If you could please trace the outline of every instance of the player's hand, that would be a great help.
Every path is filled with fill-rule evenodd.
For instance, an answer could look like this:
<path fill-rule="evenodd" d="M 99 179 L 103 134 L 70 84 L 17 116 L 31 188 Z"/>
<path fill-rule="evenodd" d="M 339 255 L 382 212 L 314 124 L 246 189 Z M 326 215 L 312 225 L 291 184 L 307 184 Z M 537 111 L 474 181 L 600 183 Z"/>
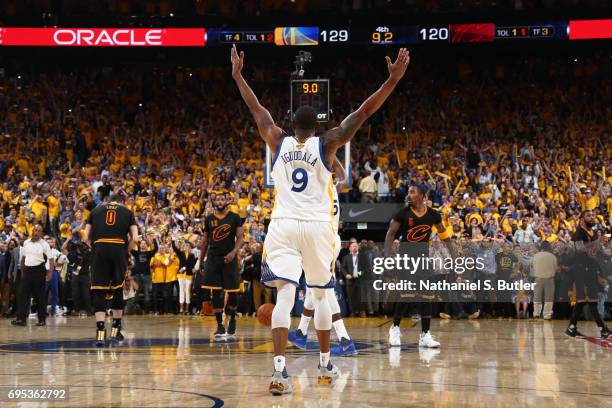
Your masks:
<path fill-rule="evenodd" d="M 236 255 L 236 251 L 234 250 L 233 250 L 227 254 L 224 258 L 225 263 L 230 263 L 232 262 Z"/>
<path fill-rule="evenodd" d="M 347 280 L 350 280 L 354 277 L 350 274 L 347 274 L 346 277 Z"/>
<path fill-rule="evenodd" d="M 52 272 L 50 271 L 49 270 L 46 274 L 46 280 L 45 278 L 46 282 L 47 282 L 51 281 L 52 277 Z"/>
<path fill-rule="evenodd" d="M 389 77 L 397 81 L 398 81 L 403 77 L 405 73 L 410 60 L 409 51 L 405 48 L 401 48 L 398 53 L 398 56 L 393 64 L 388 56 L 385 57 L 389 73 Z"/>
<path fill-rule="evenodd" d="M 244 52 L 242 51 L 241 50 L 239 54 L 235 45 L 235 44 L 233 44 L 231 50 L 232 75 L 232 77 L 235 77 L 241 73 L 243 67 L 244 57 Z"/>

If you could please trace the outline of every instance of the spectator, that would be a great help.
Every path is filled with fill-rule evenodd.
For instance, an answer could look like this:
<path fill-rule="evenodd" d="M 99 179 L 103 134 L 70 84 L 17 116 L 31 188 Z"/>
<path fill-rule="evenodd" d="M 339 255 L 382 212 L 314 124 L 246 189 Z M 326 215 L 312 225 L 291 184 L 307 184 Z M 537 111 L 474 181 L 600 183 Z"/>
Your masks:
<path fill-rule="evenodd" d="M 521 224 L 519 230 L 518 228 L 514 234 L 514 242 L 518 244 L 527 244 L 539 242 L 540 238 L 536 235 L 533 228 L 533 224 L 527 222 L 527 220 L 523 220 Z"/>
<path fill-rule="evenodd" d="M 374 178 L 377 184 L 377 192 L 378 202 L 388 202 L 390 197 L 390 191 L 389 178 L 387 173 L 388 167 L 386 164 L 381 167 L 372 168 L 369 161 L 365 163 L 364 167 Z"/>
<path fill-rule="evenodd" d="M 91 306 L 90 285 L 91 287 L 90 279 L 91 249 L 87 243 L 74 244 L 71 240 L 67 240 L 62 246 L 62 252 L 66 257 L 68 261 L 68 271 L 71 281 L 71 285 L 73 305 L 73 314 L 82 315 L 90 315 L 93 311 Z"/>
<path fill-rule="evenodd" d="M 179 258 L 175 253 L 171 253 L 168 246 L 166 246 L 166 267 L 164 300 L 166 313 L 170 313 L 177 314 L 177 298 L 175 292 L 178 296 L 179 290 L 178 277 L 180 266 Z"/>
<path fill-rule="evenodd" d="M 254 309 L 256 312 L 263 303 L 271 303 L 272 299 L 272 291 L 261 283 L 262 246 L 259 242 L 251 245 L 251 254 L 246 256 L 244 260 L 244 271 L 245 279 L 250 280 L 251 282 Z"/>
<path fill-rule="evenodd" d="M 361 194 L 361 203 L 375 203 L 378 192 L 378 186 L 374 175 L 370 174 L 363 178 L 362 178 L 359 184 L 359 190 Z"/>
<path fill-rule="evenodd" d="M 133 262 L 134 262 L 133 277 L 144 297 L 144 305 L 141 310 L 151 313 L 151 294 L 152 290 L 151 269 L 151 261 L 159 249 L 158 236 L 153 239 L 149 239 L 146 241 L 141 238 L 137 251 L 136 249 L 132 250 Z"/>
<path fill-rule="evenodd" d="M 379 256 L 379 252 L 378 249 L 373 241 L 362 240 L 360 244 L 359 253 L 364 254 L 364 260 L 360 286 L 361 291 L 360 295 L 364 308 L 369 316 L 373 316 L 379 312 L 379 291 L 375 290 L 373 286 L 373 282 L 377 277 L 373 272 L 373 263 L 374 258 Z"/>
<path fill-rule="evenodd" d="M 500 249 L 495 257 L 496 261 L 496 280 L 510 282 L 515 270 L 517 269 L 518 261 L 517 257 L 514 255 L 512 245 L 508 244 L 504 244 Z M 512 301 L 512 297 L 508 295 L 506 291 L 502 292 L 498 292 L 497 295 L 498 308 L 497 313 L 498 315 L 507 317 L 513 315 L 512 308 L 508 303 Z"/>
<path fill-rule="evenodd" d="M 549 242 L 543 242 L 540 247 L 540 251 L 535 254 L 533 258 L 533 267 L 535 279 L 534 298 L 534 318 L 539 318 L 542 313 L 544 321 L 552 319 L 554 296 L 554 289 L 555 285 L 554 280 L 558 269 L 557 257 L 552 253 L 552 249 Z"/>
<path fill-rule="evenodd" d="M 361 278 L 366 270 L 368 270 L 368 262 L 367 255 L 360 253 L 358 244 L 355 242 L 350 244 L 349 249 L 350 252 L 342 259 L 342 274 L 345 285 L 350 310 L 353 316 L 358 316 L 365 317 L 366 313 L 364 309 L 362 309 L 362 293 Z"/>
<path fill-rule="evenodd" d="M 52 271 L 51 279 L 45 283 L 45 293 L 49 292 L 51 303 L 50 316 L 56 316 L 59 300 L 60 282 L 61 284 L 60 271 L 63 266 L 67 264 L 67 258 L 56 248 L 54 239 L 49 237 L 44 237 L 48 244 L 49 244 L 51 256 L 46 263 L 46 269 Z"/>
<path fill-rule="evenodd" d="M 179 260 L 179 271 L 178 276 L 179 290 L 179 301 L 180 307 L 179 314 L 189 314 L 189 308 L 191 301 L 191 287 L 193 276 L 193 272 L 196 262 L 197 262 L 195 257 L 191 250 L 191 246 L 188 242 L 184 242 L 181 250 L 176 244 L 174 238 L 172 241 L 172 246 L 175 253 Z"/>
<path fill-rule="evenodd" d="M 16 314 L 17 308 L 17 294 L 21 276 L 20 269 L 21 271 L 21 262 L 22 248 L 18 238 L 14 238 L 9 241 L 8 248 L 11 254 L 8 272 L 8 276 L 10 287 L 10 296 L 11 301 L 10 308 L 10 315 Z"/>
<path fill-rule="evenodd" d="M 11 261 L 11 254 L 8 249 L 8 245 L 4 242 L 0 241 L 0 314 L 3 316 L 7 316 L 10 302 L 10 289 L 9 268 Z"/>
<path fill-rule="evenodd" d="M 165 310 L 164 306 L 160 306 L 160 296 L 162 299 L 161 305 L 165 305 L 166 268 L 168 264 L 168 260 L 164 245 L 160 245 L 158 252 L 151 258 L 151 270 L 153 309 L 156 315 L 161 313 L 163 314 Z"/>

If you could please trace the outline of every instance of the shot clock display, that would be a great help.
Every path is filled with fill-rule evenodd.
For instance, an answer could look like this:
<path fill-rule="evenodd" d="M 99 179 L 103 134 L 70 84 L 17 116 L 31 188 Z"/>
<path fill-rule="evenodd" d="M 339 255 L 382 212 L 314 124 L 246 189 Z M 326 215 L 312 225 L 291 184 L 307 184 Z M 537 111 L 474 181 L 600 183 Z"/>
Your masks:
<path fill-rule="evenodd" d="M 314 108 L 317 114 L 317 120 L 320 122 L 327 122 L 329 119 L 329 79 L 314 79 L 310 80 L 291 80 L 291 116 L 300 106 L 308 105 Z"/>

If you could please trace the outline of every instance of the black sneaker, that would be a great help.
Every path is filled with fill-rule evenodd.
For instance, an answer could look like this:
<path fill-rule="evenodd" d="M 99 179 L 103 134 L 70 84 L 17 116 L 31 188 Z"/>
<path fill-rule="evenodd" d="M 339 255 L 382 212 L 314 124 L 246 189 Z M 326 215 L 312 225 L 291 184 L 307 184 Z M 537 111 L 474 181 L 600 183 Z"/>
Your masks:
<path fill-rule="evenodd" d="M 579 331 L 578 333 L 577 328 L 572 328 L 568 327 L 565 332 L 565 335 L 571 337 L 575 338 L 576 337 L 583 337 L 583 336 Z"/>
<path fill-rule="evenodd" d="M 215 333 L 214 332 L 215 337 L 222 337 L 226 335 L 225 327 L 221 324 L 219 324 Z"/>
<path fill-rule="evenodd" d="M 16 319 L 11 321 L 11 324 L 15 326 L 26 326 L 26 322 L 22 320 Z"/>
<path fill-rule="evenodd" d="M 114 327 L 112 328 L 111 329 L 111 334 L 110 341 L 114 343 L 119 343 L 123 342 L 124 338 L 119 328 Z"/>
<path fill-rule="evenodd" d="M 230 319 L 228 324 L 227 333 L 228 336 L 232 336 L 235 335 L 236 329 L 236 320 L 234 319 Z"/>
<path fill-rule="evenodd" d="M 105 328 L 104 330 L 97 330 L 96 333 L 96 340 L 94 343 L 95 347 L 99 347 L 100 348 L 105 346 L 106 332 Z"/>
<path fill-rule="evenodd" d="M 46 326 L 46 322 L 44 320 L 42 321 L 38 321 L 36 324 L 36 326 L 40 327 L 45 326 Z"/>
<path fill-rule="evenodd" d="M 610 336 L 610 332 L 607 326 L 605 326 L 601 329 L 600 334 L 601 332 L 601 338 L 604 339 L 608 339 Z"/>

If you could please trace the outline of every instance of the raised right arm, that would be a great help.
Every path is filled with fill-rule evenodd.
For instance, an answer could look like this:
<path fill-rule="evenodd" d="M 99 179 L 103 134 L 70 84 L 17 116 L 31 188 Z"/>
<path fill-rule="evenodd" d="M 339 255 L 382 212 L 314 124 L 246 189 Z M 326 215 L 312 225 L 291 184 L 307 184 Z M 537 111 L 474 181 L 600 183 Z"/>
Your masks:
<path fill-rule="evenodd" d="M 275 151 L 282 136 L 282 129 L 276 125 L 269 111 L 261 105 L 256 95 L 246 82 L 241 73 L 244 60 L 244 53 L 242 50 L 239 55 L 234 44 L 231 50 L 232 76 L 237 85 L 241 95 L 248 107 L 257 125 L 260 135 L 273 152 Z"/>
<path fill-rule="evenodd" d="M 387 67 L 389 74 L 388 79 L 371 95 L 362 103 L 360 107 L 349 115 L 341 122 L 339 126 L 328 131 L 323 138 L 323 148 L 328 159 L 335 156 L 336 151 L 342 146 L 350 141 L 362 124 L 380 108 L 390 95 L 399 81 L 405 73 L 410 59 L 408 51 L 404 48 L 400 48 L 396 61 L 392 63 L 388 56 L 386 57 Z M 327 165 L 331 167 L 333 162 L 330 161 Z"/>

